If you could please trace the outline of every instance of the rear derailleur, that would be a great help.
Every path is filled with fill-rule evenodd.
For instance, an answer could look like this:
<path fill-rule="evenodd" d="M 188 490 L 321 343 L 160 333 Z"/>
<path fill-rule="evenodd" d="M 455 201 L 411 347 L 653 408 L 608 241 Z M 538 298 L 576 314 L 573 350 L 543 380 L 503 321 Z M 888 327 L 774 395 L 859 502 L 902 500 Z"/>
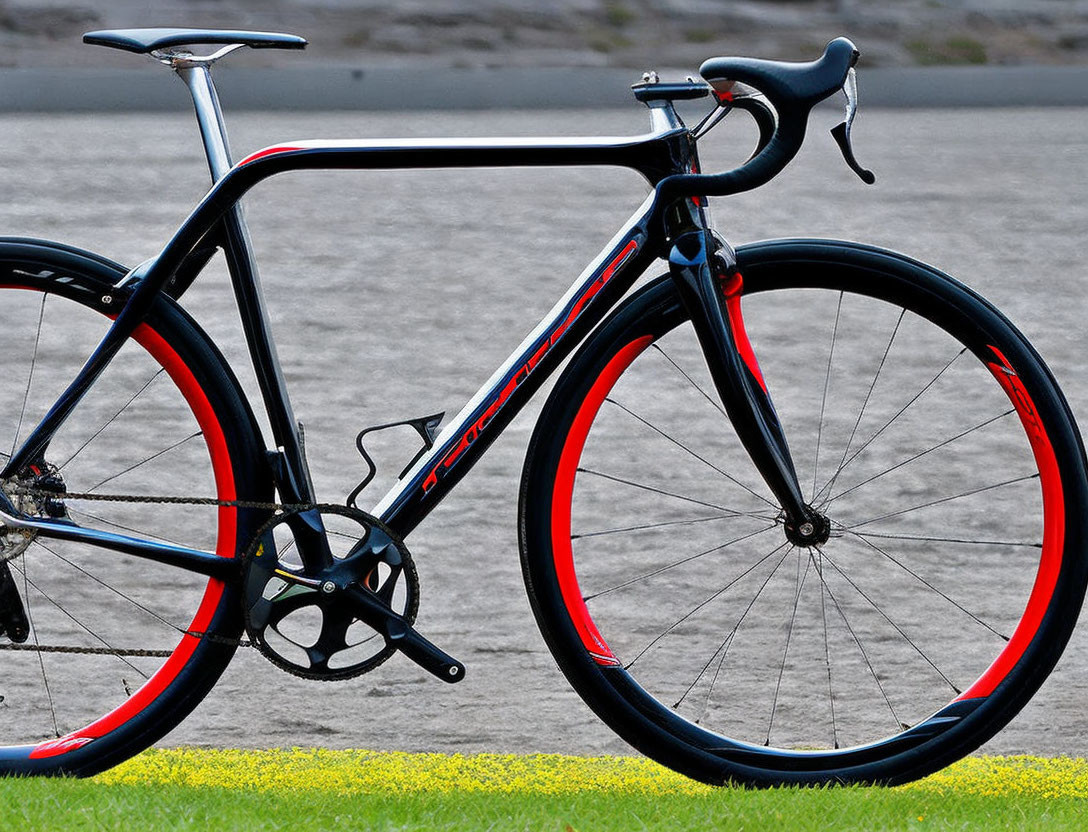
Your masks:
<path fill-rule="evenodd" d="M 33 517 L 61 518 L 67 515 L 62 499 L 66 491 L 63 479 L 56 467 L 42 460 L 27 467 L 23 472 L 0 483 L 5 503 L 18 514 Z M 5 637 L 18 644 L 26 642 L 30 633 L 29 620 L 8 563 L 23 555 L 37 536 L 37 531 L 0 525 L 0 637 Z"/>

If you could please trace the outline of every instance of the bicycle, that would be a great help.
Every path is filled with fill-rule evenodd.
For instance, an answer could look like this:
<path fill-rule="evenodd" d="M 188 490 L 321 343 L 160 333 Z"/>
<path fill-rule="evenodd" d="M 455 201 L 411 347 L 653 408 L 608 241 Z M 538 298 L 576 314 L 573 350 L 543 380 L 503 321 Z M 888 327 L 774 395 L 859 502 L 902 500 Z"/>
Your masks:
<path fill-rule="evenodd" d="M 1029 343 L 993 306 L 944 273 L 892 251 L 836 240 L 779 240 L 732 247 L 711 225 L 706 198 L 754 189 L 778 175 L 801 148 L 811 108 L 843 89 L 847 118 L 832 132 L 849 167 L 870 184 L 851 147 L 857 49 L 842 37 L 810 64 L 716 57 L 701 65 L 702 80 L 663 82 L 649 73 L 632 91 L 651 112 L 651 133 L 618 139 L 310 140 L 273 145 L 233 163 L 210 69 L 237 48 L 303 48 L 303 38 L 272 33 L 150 29 L 90 32 L 84 41 L 150 55 L 178 72 L 193 98 L 214 186 L 155 258 L 130 270 L 88 252 L 41 240 L 0 239 L 0 307 L 12 395 L 2 405 L 0 496 L 0 642 L 5 730 L 1 773 L 93 775 L 145 748 L 186 718 L 247 640 L 286 672 L 321 680 L 354 678 L 400 653 L 447 683 L 463 679 L 465 667 L 415 629 L 420 584 L 405 538 L 460 480 L 547 378 L 562 367 L 529 443 L 521 486 L 519 528 L 525 587 L 544 638 L 567 679 L 597 715 L 636 749 L 681 772 L 709 783 L 901 783 L 933 771 L 978 747 L 1014 717 L 1052 669 L 1074 626 L 1088 579 L 1084 522 L 1088 486 L 1081 437 L 1056 382 Z M 527 338 L 451 421 L 440 414 L 366 428 L 354 439 L 368 473 L 341 505 L 318 502 L 268 323 L 240 198 L 263 179 L 286 170 L 594 165 L 628 166 L 645 176 L 653 191 Z M 178 301 L 218 250 L 225 254 L 273 442 L 270 449 L 230 365 Z M 702 174 L 696 144 L 735 109 L 752 115 L 760 132 L 749 161 L 725 173 Z M 375 472 L 366 437 L 395 426 L 415 433 L 422 445 L 390 490 L 367 513 L 356 506 Z M 675 103 L 706 99 L 712 110 L 694 129 L 683 124 Z M 669 271 L 636 288 L 636 280 L 659 258 Z"/>

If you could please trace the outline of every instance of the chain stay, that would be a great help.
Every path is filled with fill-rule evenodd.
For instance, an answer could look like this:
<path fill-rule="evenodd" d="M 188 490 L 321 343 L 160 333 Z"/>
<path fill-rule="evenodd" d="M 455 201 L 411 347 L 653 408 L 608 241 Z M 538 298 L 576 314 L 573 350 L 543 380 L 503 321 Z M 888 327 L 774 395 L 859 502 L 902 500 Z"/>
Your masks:
<path fill-rule="evenodd" d="M 25 496 L 105 502 L 122 502 L 160 504 L 196 505 L 257 509 L 273 511 L 303 511 L 316 508 L 318 504 L 287 504 L 241 500 L 224 500 L 213 498 L 170 496 L 110 495 L 87 493 L 57 493 L 52 491 L 15 486 L 9 493 Z M 0 650 L 37 652 L 42 653 L 102 655 L 136 657 L 169 658 L 175 651 L 132 648 L 98 648 L 63 645 L 36 645 L 5 642 L 0 644 Z M 201 632 L 181 631 L 183 635 L 193 636 L 214 643 L 237 647 L 254 647 L 249 639 L 240 638 L 232 639 Z"/>
<path fill-rule="evenodd" d="M 84 492 L 65 492 L 61 493 L 39 489 L 16 486 L 10 489 L 9 493 L 23 496 L 40 497 L 48 497 L 61 500 L 82 500 L 87 501 L 190 505 L 260 509 L 272 511 L 304 511 L 316 508 L 320 505 L 316 503 L 282 503 L 239 500 L 225 500 L 207 497 L 99 494 Z"/>

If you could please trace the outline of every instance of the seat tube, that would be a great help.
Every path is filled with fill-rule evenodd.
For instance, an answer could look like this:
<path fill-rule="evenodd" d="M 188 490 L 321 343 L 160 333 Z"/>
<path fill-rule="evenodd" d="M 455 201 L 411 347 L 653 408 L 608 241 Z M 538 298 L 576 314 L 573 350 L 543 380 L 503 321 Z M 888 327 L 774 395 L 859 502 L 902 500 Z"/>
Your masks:
<path fill-rule="evenodd" d="M 233 285 L 248 346 L 278 452 L 273 466 L 282 500 L 295 503 L 314 503 L 315 493 L 304 452 L 300 427 L 293 413 L 279 359 L 271 333 L 271 328 L 252 245 L 241 205 L 236 202 L 224 215 L 217 227 Z M 219 181 L 231 170 L 233 163 L 224 119 L 210 70 L 210 61 L 178 57 L 171 64 L 189 91 L 193 102 L 213 184 Z"/>

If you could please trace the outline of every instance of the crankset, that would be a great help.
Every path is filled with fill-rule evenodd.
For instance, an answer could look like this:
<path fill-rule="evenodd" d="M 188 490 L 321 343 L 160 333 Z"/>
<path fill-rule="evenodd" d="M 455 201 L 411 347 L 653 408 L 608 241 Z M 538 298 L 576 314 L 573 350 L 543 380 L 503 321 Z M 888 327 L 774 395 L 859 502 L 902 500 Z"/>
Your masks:
<path fill-rule="evenodd" d="M 243 557 L 243 586 L 246 630 L 254 645 L 279 668 L 306 678 L 331 680 L 351 678 L 376 668 L 398 650 L 443 681 L 454 683 L 464 677 L 464 666 L 419 634 L 413 627 L 418 608 L 419 584 L 415 566 L 403 541 L 377 519 L 357 509 L 335 505 L 320 505 L 278 513 L 260 530 Z M 320 516 L 332 556 L 330 564 L 317 569 L 304 567 L 292 525 L 313 524 L 313 511 Z"/>

